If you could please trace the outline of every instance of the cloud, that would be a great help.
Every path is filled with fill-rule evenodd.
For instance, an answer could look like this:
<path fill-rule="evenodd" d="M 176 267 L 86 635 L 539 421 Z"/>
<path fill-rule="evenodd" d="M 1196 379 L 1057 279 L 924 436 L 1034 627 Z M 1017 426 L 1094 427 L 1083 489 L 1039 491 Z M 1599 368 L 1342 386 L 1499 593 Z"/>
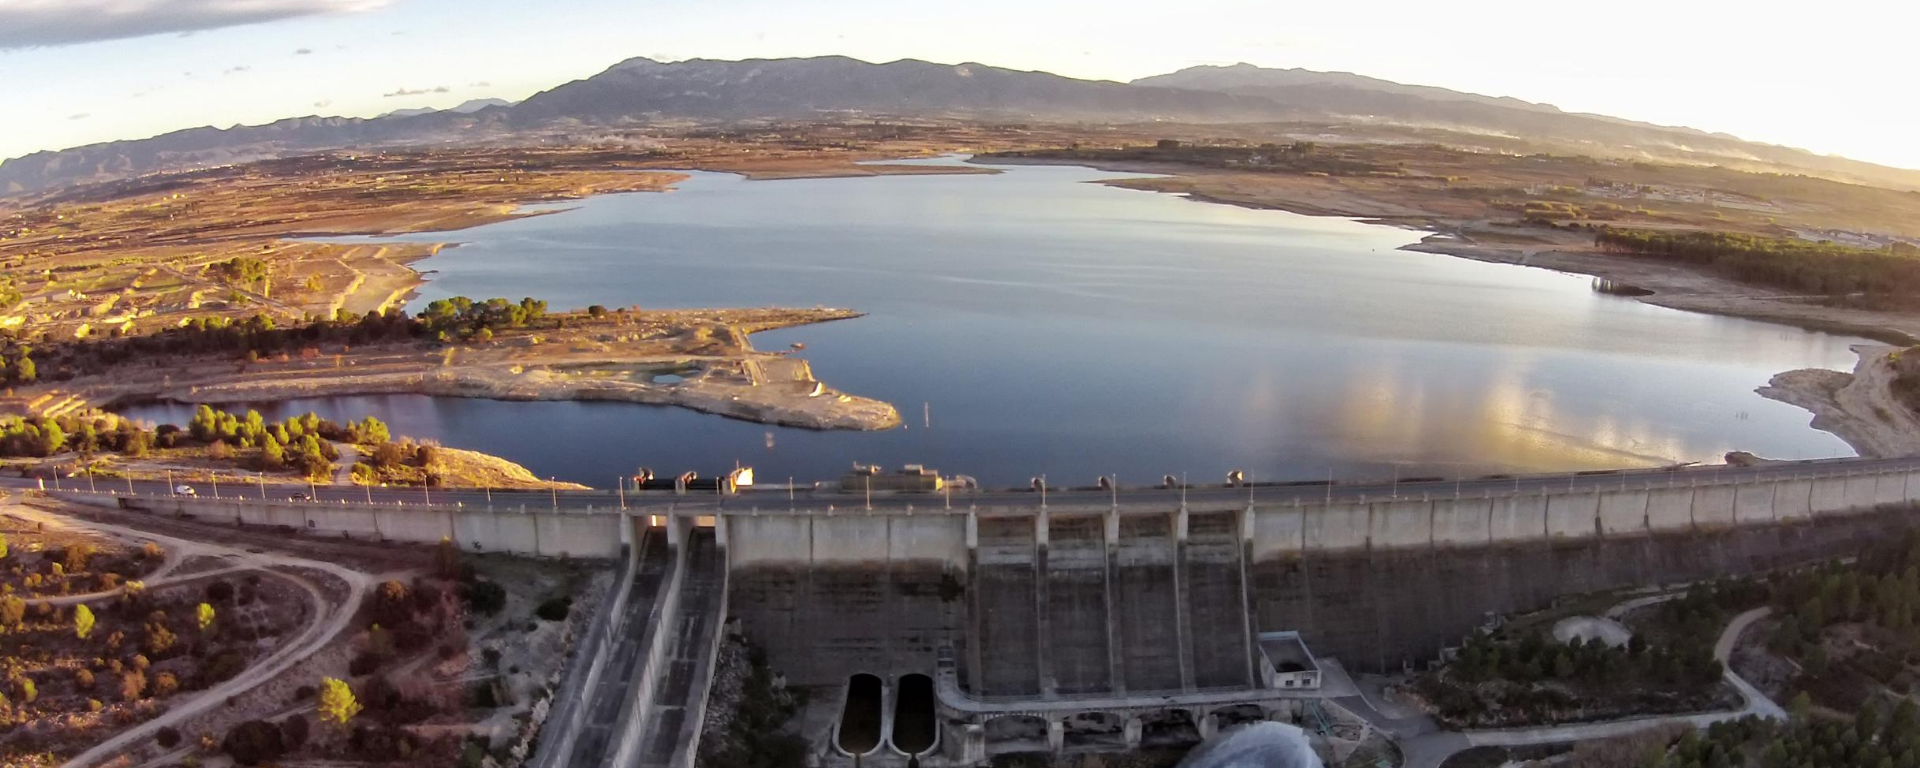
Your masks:
<path fill-rule="evenodd" d="M 322 14 L 363 12 L 388 6 L 394 0 L 0 0 L 0 50 L 69 45 L 169 33 L 190 34 L 194 32 Z"/>
<path fill-rule="evenodd" d="M 382 95 L 387 98 L 423 95 L 431 93 L 446 93 L 450 92 L 450 87 L 442 85 L 429 89 L 424 88 L 418 89 L 412 89 L 402 88 Z"/>
<path fill-rule="evenodd" d="M 488 81 L 477 81 L 469 84 L 469 87 L 482 88 L 491 87 L 491 83 Z"/>
<path fill-rule="evenodd" d="M 330 99 L 314 102 L 313 106 L 316 108 L 325 108 L 331 105 L 332 101 Z"/>
<path fill-rule="evenodd" d="M 251 67 L 244 65 L 239 65 L 227 69 L 223 71 L 223 75 L 230 75 L 238 73 L 244 73 L 250 71 Z"/>
<path fill-rule="evenodd" d="M 303 47 L 298 49 L 294 52 L 294 55 L 308 55 L 313 53 L 312 49 Z"/>
<path fill-rule="evenodd" d="M 68 116 L 67 120 L 82 120 L 90 117 L 90 113 L 79 113 Z"/>

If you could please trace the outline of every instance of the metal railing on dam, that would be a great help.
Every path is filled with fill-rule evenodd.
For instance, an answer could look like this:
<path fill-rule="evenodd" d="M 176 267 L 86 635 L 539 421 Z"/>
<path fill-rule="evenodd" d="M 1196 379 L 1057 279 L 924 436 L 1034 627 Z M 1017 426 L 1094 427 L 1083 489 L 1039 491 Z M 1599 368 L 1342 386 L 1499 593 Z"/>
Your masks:
<path fill-rule="evenodd" d="M 906 526 L 922 539 L 946 530 L 948 559 L 961 560 L 954 550 L 976 540 L 980 518 L 1231 512 L 1249 514 L 1252 524 L 1243 530 L 1259 554 L 1294 551 L 1485 545 L 1514 541 L 1612 536 L 1783 521 L 1912 500 L 1920 495 L 1920 458 L 1815 460 L 1746 467 L 1703 467 L 1380 483 L 1312 483 L 1174 488 L 1133 488 L 878 495 L 753 493 L 713 497 L 584 492 L 318 488 L 310 499 L 270 496 L 264 486 L 230 486 L 223 496 L 180 495 L 164 484 L 131 482 L 108 488 L 70 478 L 48 491 L 73 500 L 133 507 L 251 525 L 275 526 L 375 540 L 427 542 L 451 539 L 467 549 L 541 556 L 617 557 L 623 516 L 646 515 L 726 519 L 718 535 L 735 550 L 735 563 L 836 556 L 794 548 L 795 541 L 812 541 L 831 551 L 836 536 L 821 541 L 792 525 L 848 531 L 864 520 L 912 519 Z M 755 531 L 780 532 L 762 548 Z"/>

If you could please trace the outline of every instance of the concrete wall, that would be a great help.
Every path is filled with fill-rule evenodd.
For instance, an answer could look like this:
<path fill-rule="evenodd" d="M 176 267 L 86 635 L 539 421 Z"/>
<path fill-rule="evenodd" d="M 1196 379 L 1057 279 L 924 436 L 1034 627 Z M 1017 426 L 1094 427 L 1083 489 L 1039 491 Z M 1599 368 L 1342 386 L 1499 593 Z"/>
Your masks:
<path fill-rule="evenodd" d="M 1920 492 L 1905 472 L 1829 478 L 1676 474 L 1665 484 L 1563 491 L 1420 496 L 1247 506 L 1246 501 L 1170 509 L 998 508 L 949 513 L 728 516 L 736 574 L 733 608 L 748 634 L 771 647 L 776 665 L 800 685 L 841 685 L 856 671 L 887 676 L 930 669 L 938 646 L 951 643 L 958 652 L 962 686 L 984 697 L 1182 690 L 1236 685 L 1246 678 L 1247 636 L 1255 631 L 1301 630 L 1315 649 L 1366 670 L 1427 658 L 1494 612 L 1530 611 L 1566 594 L 1741 573 L 1848 552 L 1906 517 L 1872 510 Z"/>
<path fill-rule="evenodd" d="M 432 544 L 449 537 L 465 550 L 548 557 L 615 558 L 621 553 L 623 515 L 600 512 L 533 510 L 525 512 L 441 507 L 288 502 L 290 501 L 159 497 L 126 500 L 129 504 L 155 513 L 189 515 L 206 521 L 299 530 L 314 535 L 375 541 Z"/>

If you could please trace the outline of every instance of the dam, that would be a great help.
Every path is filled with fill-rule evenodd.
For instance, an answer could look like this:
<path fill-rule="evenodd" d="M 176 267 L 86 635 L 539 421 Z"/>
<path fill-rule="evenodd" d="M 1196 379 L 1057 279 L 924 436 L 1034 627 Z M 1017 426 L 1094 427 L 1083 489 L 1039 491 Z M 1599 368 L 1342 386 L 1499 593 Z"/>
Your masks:
<path fill-rule="evenodd" d="M 631 584 L 604 605 L 570 666 L 569 682 L 587 703 L 558 705 L 544 740 L 595 753 L 571 765 L 691 765 L 715 649 L 724 636 L 739 635 L 764 649 L 771 668 L 839 714 L 806 734 L 826 761 L 974 766 L 1002 752 L 1099 750 L 1194 742 L 1226 726 L 1261 720 L 1301 721 L 1323 696 L 1321 670 L 1392 671 L 1425 664 L 1493 615 L 1538 609 L 1565 595 L 1737 575 L 1844 555 L 1909 524 L 1920 490 L 1920 460 L 1794 461 L 1751 468 L 1699 468 L 1385 484 L 990 492 L 952 497 L 631 497 L 614 506 L 605 495 L 581 494 L 564 506 L 546 494 L 495 495 L 489 508 L 442 493 L 440 505 L 280 501 L 62 492 L 71 499 L 337 536 L 430 543 L 448 537 L 466 549 L 548 556 L 621 558 Z"/>

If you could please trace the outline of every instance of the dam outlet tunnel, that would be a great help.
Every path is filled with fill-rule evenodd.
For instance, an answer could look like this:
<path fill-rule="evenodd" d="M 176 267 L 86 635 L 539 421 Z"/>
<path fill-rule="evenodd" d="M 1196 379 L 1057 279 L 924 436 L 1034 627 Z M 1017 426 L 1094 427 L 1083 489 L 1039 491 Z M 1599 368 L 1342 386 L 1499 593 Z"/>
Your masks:
<path fill-rule="evenodd" d="M 902 676 L 898 680 L 893 721 L 890 736 L 892 747 L 906 755 L 916 755 L 930 751 L 937 745 L 938 727 L 934 683 L 930 676 L 915 673 Z"/>
<path fill-rule="evenodd" d="M 849 755 L 863 755 L 873 752 L 881 743 L 884 720 L 884 684 L 881 678 L 872 674 L 860 673 L 851 676 L 848 681 L 845 700 L 835 735 L 835 746 Z"/>

